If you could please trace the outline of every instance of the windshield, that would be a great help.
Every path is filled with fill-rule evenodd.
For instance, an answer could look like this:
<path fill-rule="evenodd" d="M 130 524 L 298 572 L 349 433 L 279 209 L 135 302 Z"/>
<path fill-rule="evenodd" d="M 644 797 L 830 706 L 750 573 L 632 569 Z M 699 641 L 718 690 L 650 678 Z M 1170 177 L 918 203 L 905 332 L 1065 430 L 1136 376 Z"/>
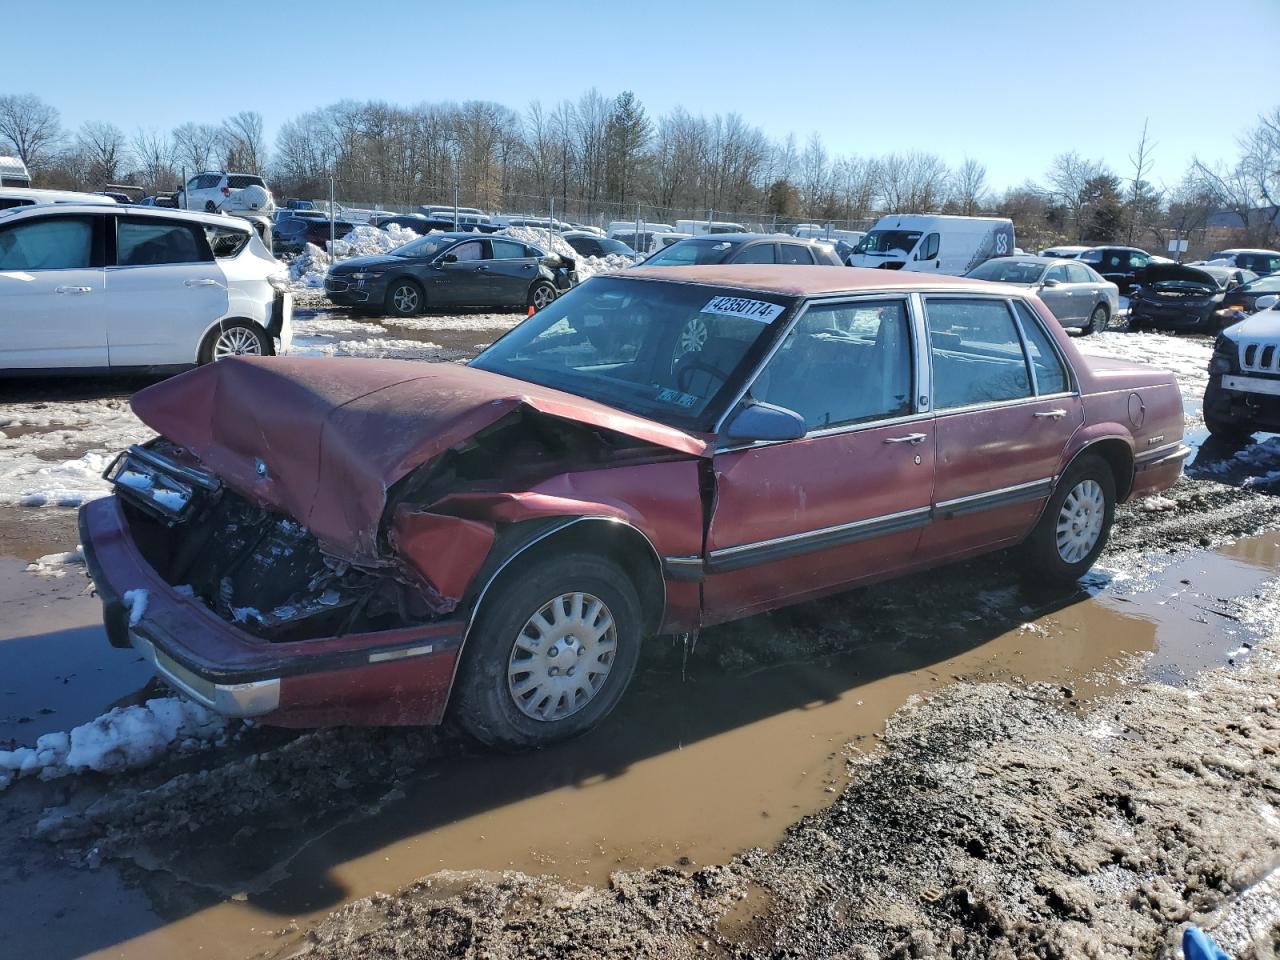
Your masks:
<path fill-rule="evenodd" d="M 855 249 L 855 253 L 889 254 L 896 251 L 905 255 L 913 249 L 921 236 L 922 231 L 896 230 L 873 230 L 860 240 Z"/>
<path fill-rule="evenodd" d="M 987 261 L 970 271 L 967 276 L 973 278 L 990 281 L 1026 285 L 1037 283 L 1046 265 L 1032 261 L 1016 260 L 998 258 Z"/>
<path fill-rule="evenodd" d="M 1250 282 L 1241 290 L 1246 290 L 1251 293 L 1276 293 L 1280 292 L 1280 276 L 1268 276 Z"/>
<path fill-rule="evenodd" d="M 394 249 L 391 252 L 393 256 L 415 258 L 432 258 L 454 243 L 458 242 L 457 237 L 450 237 L 439 234 L 428 234 Z"/>
<path fill-rule="evenodd" d="M 736 245 L 728 241 L 705 239 L 685 239 L 672 244 L 654 254 L 644 265 L 649 266 L 677 266 L 723 263 Z"/>
<path fill-rule="evenodd" d="M 477 368 L 564 391 L 683 429 L 709 431 L 747 369 L 761 356 L 794 300 L 770 294 L 725 290 L 709 286 L 611 277 L 596 277 L 575 288 L 521 324 L 471 362 Z"/>

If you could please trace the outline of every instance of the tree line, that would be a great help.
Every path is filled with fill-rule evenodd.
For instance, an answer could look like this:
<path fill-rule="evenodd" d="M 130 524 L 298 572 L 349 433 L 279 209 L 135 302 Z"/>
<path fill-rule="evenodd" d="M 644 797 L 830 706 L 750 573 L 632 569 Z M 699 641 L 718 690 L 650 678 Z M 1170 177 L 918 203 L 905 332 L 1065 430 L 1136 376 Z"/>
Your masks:
<path fill-rule="evenodd" d="M 1236 160 L 1215 166 L 1194 158 L 1177 184 L 1156 187 L 1150 176 L 1157 145 L 1144 126 L 1118 166 L 1071 151 L 1058 155 L 1041 177 L 1004 190 L 992 190 L 981 158 L 967 158 L 954 168 L 933 152 L 905 151 L 872 156 L 832 155 L 816 133 L 801 145 L 793 136 L 771 138 L 737 113 L 701 115 L 679 108 L 652 118 L 631 91 L 608 97 L 594 89 L 549 107 L 535 100 L 521 111 L 490 101 L 443 102 L 404 106 L 377 101 L 344 101 L 304 113 L 285 122 L 268 150 L 261 114 L 244 110 L 215 123 L 188 122 L 168 131 L 142 127 L 130 135 L 109 121 L 87 121 L 74 131 L 63 129 L 57 109 L 31 94 L 0 95 L 0 153 L 9 150 L 25 160 L 40 186 L 100 190 L 110 183 L 134 184 L 149 192 L 175 189 L 181 178 L 209 168 L 265 174 L 277 196 L 327 197 L 331 177 L 340 201 L 405 209 L 424 203 L 451 202 L 456 188 L 461 204 L 496 211 L 557 215 L 572 220 L 644 219 L 711 218 L 768 226 L 808 222 L 859 227 L 883 212 L 933 212 L 1011 216 L 1023 247 L 1055 242 L 1123 242 L 1163 249 L 1166 239 L 1203 234 L 1215 214 L 1234 214 L 1240 242 L 1268 247 L 1280 240 L 1280 106 L 1239 137 Z"/>

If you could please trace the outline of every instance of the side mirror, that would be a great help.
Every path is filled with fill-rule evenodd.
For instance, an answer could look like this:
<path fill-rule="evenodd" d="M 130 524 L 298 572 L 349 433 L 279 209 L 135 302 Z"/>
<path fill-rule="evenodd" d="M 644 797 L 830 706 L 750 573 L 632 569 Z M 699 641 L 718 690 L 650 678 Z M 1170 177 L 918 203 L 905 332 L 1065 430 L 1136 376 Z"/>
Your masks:
<path fill-rule="evenodd" d="M 458 263 L 458 257 L 452 253 L 446 253 L 441 257 L 440 262 L 443 265 Z"/>
<path fill-rule="evenodd" d="M 726 425 L 725 436 L 731 440 L 751 442 L 760 441 L 783 441 L 799 439 L 806 434 L 806 424 L 798 413 L 782 407 L 760 402 L 755 402 L 741 408 Z"/>
<path fill-rule="evenodd" d="M 1060 285 L 1060 281 L 1053 278 L 1043 280 L 1041 286 L 1048 288 L 1055 287 Z"/>
<path fill-rule="evenodd" d="M 1255 310 L 1269 310 L 1275 308 L 1280 302 L 1280 295 L 1270 294 L 1258 298 L 1255 302 Z"/>

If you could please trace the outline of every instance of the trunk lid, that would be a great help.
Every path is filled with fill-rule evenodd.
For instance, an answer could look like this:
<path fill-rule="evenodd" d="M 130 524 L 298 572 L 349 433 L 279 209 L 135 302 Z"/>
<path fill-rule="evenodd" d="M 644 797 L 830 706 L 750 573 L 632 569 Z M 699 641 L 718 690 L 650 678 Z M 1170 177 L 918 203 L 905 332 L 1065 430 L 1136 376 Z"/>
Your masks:
<path fill-rule="evenodd" d="M 133 397 L 133 411 L 150 427 L 186 449 L 236 491 L 263 506 L 287 514 L 307 526 L 328 553 L 356 562 L 378 562 L 378 532 L 389 488 L 409 472 L 522 407 L 622 434 L 691 456 L 708 455 L 708 439 L 566 393 L 456 364 L 386 360 L 299 358 L 229 358 L 147 388 Z"/>

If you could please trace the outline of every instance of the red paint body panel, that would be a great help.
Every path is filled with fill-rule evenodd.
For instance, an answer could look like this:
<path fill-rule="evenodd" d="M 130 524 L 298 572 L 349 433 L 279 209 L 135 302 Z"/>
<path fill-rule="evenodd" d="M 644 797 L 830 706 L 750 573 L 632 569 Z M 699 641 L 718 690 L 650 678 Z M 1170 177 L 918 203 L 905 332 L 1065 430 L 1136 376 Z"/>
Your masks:
<path fill-rule="evenodd" d="M 402 505 L 395 509 L 390 532 L 391 545 L 398 555 L 422 576 L 442 602 L 444 613 L 452 610 L 462 598 L 493 544 L 495 532 L 492 524 L 415 510 Z"/>
<path fill-rule="evenodd" d="M 287 677 L 282 681 L 280 708 L 262 720 L 271 725 L 302 728 L 348 725 L 430 725 L 442 722 L 458 654 L 457 648 L 402 660 L 369 665 L 359 668 Z"/>
<path fill-rule="evenodd" d="M 461 365 L 354 359 L 335 364 L 323 358 L 236 358 L 202 367 L 137 393 L 132 408 L 147 425 L 191 451 L 230 487 L 259 504 L 281 511 L 305 524 L 328 552 L 346 559 L 373 563 L 379 559 L 377 537 L 387 489 L 411 470 L 523 406 L 554 416 L 610 430 L 696 457 L 706 453 L 707 439 L 571 395 Z"/>

